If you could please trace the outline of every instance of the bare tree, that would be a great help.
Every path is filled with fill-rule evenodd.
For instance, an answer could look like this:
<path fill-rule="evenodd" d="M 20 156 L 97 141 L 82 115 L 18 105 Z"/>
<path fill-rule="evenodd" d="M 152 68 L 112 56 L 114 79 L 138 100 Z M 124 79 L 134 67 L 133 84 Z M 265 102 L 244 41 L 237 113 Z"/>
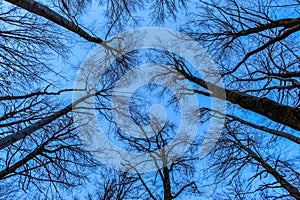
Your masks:
<path fill-rule="evenodd" d="M 194 86 L 194 92 L 202 99 L 218 98 L 228 102 L 228 113 L 199 106 L 204 124 L 213 115 L 227 117 L 223 133 L 217 145 L 208 158 L 207 172 L 212 178 L 212 183 L 203 186 L 216 189 L 215 198 L 233 199 L 262 198 L 300 199 L 299 166 L 300 120 L 299 97 L 299 55 L 300 5 L 298 1 L 274 1 L 270 0 L 248 1 L 231 0 L 227 1 L 215 0 L 202 1 L 164 0 L 151 2 L 130 0 L 106 1 L 93 2 L 88 0 L 54 0 L 42 3 L 32 0 L 7 0 L 0 6 L 0 110 L 0 147 L 1 151 L 0 178 L 4 183 L 16 182 L 21 189 L 25 190 L 34 186 L 48 198 L 62 191 L 62 187 L 73 187 L 81 182 L 86 171 L 99 165 L 83 147 L 76 132 L 71 115 L 72 109 L 92 96 L 97 96 L 97 113 L 114 125 L 108 101 L 111 100 L 112 88 L 119 78 L 135 65 L 136 60 L 132 58 L 137 55 L 139 61 L 147 59 L 137 52 L 117 58 L 120 51 L 111 47 L 109 41 L 104 41 L 108 36 L 126 29 L 125 23 L 131 28 L 140 25 L 143 20 L 140 14 L 149 14 L 149 23 L 162 24 L 169 20 L 182 24 L 181 31 L 196 40 L 210 53 L 218 68 L 223 80 L 224 88 L 220 87 L 217 82 L 207 82 L 204 77 L 200 77 L 185 60 L 166 52 L 159 54 L 149 51 L 151 55 L 149 60 L 170 65 Z M 117 174 L 115 179 L 105 177 L 104 188 L 96 198 L 105 199 L 147 198 L 158 199 L 174 199 L 199 184 L 199 180 L 189 181 L 184 176 L 193 177 L 196 146 L 191 142 L 190 153 L 175 159 L 169 164 L 168 152 L 161 151 L 154 160 L 159 158 L 163 164 L 156 167 L 155 173 Z M 106 76 L 98 83 L 103 87 L 93 94 L 84 97 L 75 102 L 65 102 L 61 99 L 64 93 L 74 91 L 67 88 L 60 88 L 54 92 L 49 89 L 55 87 L 55 83 L 45 78 L 50 73 L 64 78 L 69 75 L 58 73 L 58 66 L 49 65 L 56 56 L 68 58 L 69 41 L 78 36 L 88 42 L 100 45 L 116 56 L 117 62 L 116 66 L 108 69 Z M 150 153 L 154 149 L 160 149 L 171 141 L 173 125 L 169 124 L 153 137 L 129 137 L 115 127 L 112 132 L 117 134 L 122 141 L 126 142 L 128 150 Z M 83 24 L 80 19 L 96 2 L 104 10 L 99 37 L 92 33 L 99 32 L 99 27 Z M 135 105 L 133 109 L 136 113 L 133 117 L 138 125 L 148 122 L 147 113 L 137 114 L 142 107 Z M 226 92 L 226 98 L 219 94 L 220 89 Z M 225 194 L 219 191 L 224 187 L 229 189 Z M 199 144 L 200 138 L 194 143 Z M 50 185 L 50 190 L 44 190 Z"/>
<path fill-rule="evenodd" d="M 191 14 L 192 20 L 182 28 L 185 32 L 195 38 L 209 50 L 215 61 L 221 71 L 226 88 L 227 100 L 231 103 L 226 117 L 227 121 L 224 132 L 211 156 L 212 162 L 208 170 L 214 169 L 213 174 L 215 178 L 213 183 L 221 188 L 228 184 L 232 186 L 241 176 L 245 183 L 238 191 L 237 197 L 242 196 L 249 199 L 260 196 L 260 198 L 299 198 L 299 169 L 296 163 L 299 156 L 296 150 L 286 150 L 292 145 L 295 149 L 299 148 L 298 126 L 299 122 L 299 78 L 298 74 L 299 68 L 299 45 L 293 41 L 298 37 L 299 25 L 299 3 L 265 1 L 249 2 L 230 1 L 221 3 L 217 1 L 210 1 L 200 4 L 203 13 L 199 14 L 195 13 Z M 182 70 L 189 80 L 198 84 L 205 88 L 205 82 L 194 76 L 189 74 Z M 283 8 L 295 13 L 295 17 L 291 18 L 282 13 Z M 202 108 L 207 113 L 220 113 L 219 111 Z M 213 92 L 206 93 L 199 90 L 198 94 L 214 96 Z M 248 111 L 253 111 L 263 116 L 254 115 Z M 178 69 L 186 69 L 184 65 Z M 290 112 L 293 116 L 285 115 Z"/>

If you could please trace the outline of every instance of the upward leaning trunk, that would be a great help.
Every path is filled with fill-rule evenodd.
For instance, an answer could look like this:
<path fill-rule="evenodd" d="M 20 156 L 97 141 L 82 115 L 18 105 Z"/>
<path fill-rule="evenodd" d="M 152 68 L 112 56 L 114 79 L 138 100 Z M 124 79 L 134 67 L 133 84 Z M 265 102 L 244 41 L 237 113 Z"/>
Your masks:
<path fill-rule="evenodd" d="M 217 98 L 225 100 L 237 105 L 245 109 L 252 111 L 268 118 L 276 122 L 290 127 L 296 130 L 300 131 L 300 108 L 295 108 L 285 105 L 279 103 L 267 98 L 258 97 L 247 94 L 239 91 L 226 89 L 216 85 L 212 83 L 206 82 L 199 78 L 192 76 L 188 74 L 183 71 L 179 71 L 185 76 L 185 78 L 199 85 L 204 88 L 211 90 L 211 95 Z M 226 95 L 226 99 L 224 99 L 225 96 L 223 95 L 224 91 Z"/>
<path fill-rule="evenodd" d="M 76 24 L 73 22 L 64 17 L 58 13 L 54 11 L 48 7 L 40 3 L 33 0 L 4 0 L 6 1 L 17 6 L 22 8 L 32 13 L 36 14 L 45 18 L 77 34 L 88 41 L 100 44 L 103 44 L 103 40 L 100 38 L 94 37 L 92 36 Z"/>
<path fill-rule="evenodd" d="M 172 199 L 171 188 L 170 180 L 169 171 L 168 167 L 164 167 L 163 170 L 164 178 L 163 182 L 164 190 L 164 200 L 170 200 Z"/>

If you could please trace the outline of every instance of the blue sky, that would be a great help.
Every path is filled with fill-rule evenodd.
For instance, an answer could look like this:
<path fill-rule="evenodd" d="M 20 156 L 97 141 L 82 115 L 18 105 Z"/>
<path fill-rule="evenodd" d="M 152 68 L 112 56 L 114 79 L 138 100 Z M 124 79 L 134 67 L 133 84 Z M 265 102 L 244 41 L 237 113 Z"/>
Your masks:
<path fill-rule="evenodd" d="M 91 51 L 92 52 L 97 46 L 97 45 L 89 43 L 74 35 L 69 40 L 69 44 L 71 51 L 69 59 L 65 60 L 59 56 L 51 61 L 51 63 L 59 73 L 66 76 L 67 79 L 62 79 L 61 77 L 51 74 L 46 78 L 55 82 L 55 87 L 50 87 L 48 91 L 58 91 L 59 89 L 72 88 L 74 85 L 78 70 Z M 96 35 L 104 39 L 106 29 L 102 29 L 105 25 L 106 21 L 104 21 L 103 12 L 106 9 L 94 3 L 90 8 L 87 13 L 80 17 L 80 24 L 89 29 Z M 168 20 L 162 25 L 153 24 L 149 18 L 142 18 L 140 24 L 135 27 L 125 26 L 124 30 L 130 30 L 134 28 L 154 26 L 163 27 L 173 30 L 179 30 L 180 25 L 184 24 L 185 14 L 189 14 L 191 12 L 197 11 L 197 7 L 190 6 L 194 4 L 191 3 L 187 10 L 177 14 L 179 19 L 175 22 L 171 20 Z M 83 195 L 88 192 L 92 192 L 95 186 L 92 179 L 101 179 L 100 175 L 92 174 L 89 175 L 91 181 L 82 186 L 76 188 L 71 191 L 65 191 L 65 198 L 74 196 L 74 194 Z M 208 175 L 203 173 L 203 169 L 208 161 L 206 157 L 197 163 L 196 168 L 198 170 L 195 174 L 194 179 L 202 185 L 207 182 L 208 183 L 212 181 Z M 240 108 L 233 106 L 234 108 L 228 113 L 234 113 L 241 116 L 261 124 L 267 124 L 268 120 L 265 118 L 249 111 L 245 114 Z M 294 158 L 293 150 L 297 148 L 297 146 L 290 145 L 284 142 L 281 145 L 275 146 L 268 152 L 264 152 L 267 154 L 274 154 L 278 151 L 284 149 L 284 154 L 280 156 L 287 158 Z M 293 17 L 298 17 L 299 15 L 298 11 L 289 10 L 284 12 L 276 12 L 277 8 L 273 13 L 274 18 Z M 211 107 L 210 99 L 202 96 L 198 94 L 198 100 L 201 106 Z M 166 109 L 169 119 L 175 122 L 179 121 L 177 114 L 170 109 Z M 209 196 L 218 191 L 210 189 L 213 187 L 208 187 L 206 188 L 199 188 L 205 190 L 207 196 L 194 199 L 209 199 Z M 67 104 L 72 100 L 72 93 L 66 93 L 61 96 L 62 100 Z M 140 88 L 139 91 L 145 98 L 154 97 L 147 93 L 146 88 Z M 199 125 L 199 130 L 198 134 L 200 135 L 207 130 L 207 123 L 203 125 Z M 271 136 L 265 136 L 262 140 L 263 145 L 268 145 L 267 140 L 268 142 Z M 103 122 L 104 126 L 104 130 L 109 131 L 109 123 Z M 158 103 L 162 101 L 157 102 L 156 96 L 151 100 L 151 104 Z M 295 133 L 300 135 L 300 133 L 293 132 L 293 129 L 285 128 L 286 131 Z M 238 62 L 237 58 L 233 56 L 230 62 Z M 146 104 L 145 109 L 149 109 L 152 105 Z M 300 39 L 300 37 L 297 37 L 295 43 Z M 184 199 L 188 197 L 183 197 L 178 199 Z M 148 16 L 145 10 L 145 16 Z M 169 95 L 167 92 L 163 95 Z M 193 199 L 191 196 L 187 198 Z M 47 84 L 45 86 L 41 85 L 41 87 L 45 87 Z"/>

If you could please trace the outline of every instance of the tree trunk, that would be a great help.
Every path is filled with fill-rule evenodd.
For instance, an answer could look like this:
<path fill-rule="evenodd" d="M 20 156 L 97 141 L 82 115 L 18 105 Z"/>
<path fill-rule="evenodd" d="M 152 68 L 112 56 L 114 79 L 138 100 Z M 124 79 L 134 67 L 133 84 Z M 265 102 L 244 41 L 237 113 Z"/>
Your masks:
<path fill-rule="evenodd" d="M 262 158 L 249 148 L 238 142 L 238 145 L 243 149 L 254 159 L 258 162 L 259 162 L 262 167 L 270 174 L 274 177 L 281 186 L 283 188 L 288 191 L 290 195 L 296 199 L 300 199 L 300 191 L 286 180 L 283 176 L 276 171 L 276 169 L 271 166 Z"/>
<path fill-rule="evenodd" d="M 103 39 L 95 37 L 92 36 L 81 28 L 78 25 L 64 17 L 47 7 L 38 2 L 31 0 L 4 0 L 6 1 L 17 6 L 22 8 L 32 13 L 36 14 L 45 18 L 69 30 L 77 34 L 88 41 L 100 44 L 103 43 Z"/>
<path fill-rule="evenodd" d="M 199 78 L 190 75 L 184 72 L 180 71 L 185 78 L 211 91 L 213 96 L 217 98 L 222 99 L 238 105 L 243 108 L 254 112 L 262 115 L 274 121 L 290 127 L 296 130 L 300 130 L 300 108 L 295 108 L 281 104 L 267 98 L 263 98 L 249 95 L 238 91 L 226 89 L 211 83 L 206 82 Z M 225 90 L 226 95 L 223 94 Z"/>
<path fill-rule="evenodd" d="M 163 182 L 164 192 L 164 200 L 171 200 L 172 198 L 171 189 L 170 176 L 169 174 L 170 172 L 167 166 L 166 165 L 163 169 L 164 178 Z"/>
<path fill-rule="evenodd" d="M 99 92 L 95 94 L 90 94 L 83 97 L 74 102 L 62 109 L 43 119 L 38 121 L 23 129 L 15 133 L 9 135 L 5 137 L 0 140 L 0 150 L 5 148 L 22 139 L 29 135 L 48 124 L 68 113 L 72 111 L 76 105 L 87 99 L 91 97 L 99 94 L 101 92 Z"/>

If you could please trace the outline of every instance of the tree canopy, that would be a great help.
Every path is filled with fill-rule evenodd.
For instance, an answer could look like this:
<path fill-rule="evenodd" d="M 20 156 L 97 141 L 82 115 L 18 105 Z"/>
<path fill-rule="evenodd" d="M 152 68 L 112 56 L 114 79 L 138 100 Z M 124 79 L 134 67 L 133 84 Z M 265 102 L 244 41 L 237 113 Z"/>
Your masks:
<path fill-rule="evenodd" d="M 295 0 L 246 0 L 242 1 L 236 0 L 157 0 L 153 1 L 121 0 L 52 0 L 48 1 L 26 0 L 2 0 L 0 4 L 0 178 L 0 199 L 166 199 L 300 199 L 300 89 L 300 2 Z M 116 163 L 122 165 L 122 169 L 115 167 Z M 207 150 L 202 156 L 198 153 Z"/>

